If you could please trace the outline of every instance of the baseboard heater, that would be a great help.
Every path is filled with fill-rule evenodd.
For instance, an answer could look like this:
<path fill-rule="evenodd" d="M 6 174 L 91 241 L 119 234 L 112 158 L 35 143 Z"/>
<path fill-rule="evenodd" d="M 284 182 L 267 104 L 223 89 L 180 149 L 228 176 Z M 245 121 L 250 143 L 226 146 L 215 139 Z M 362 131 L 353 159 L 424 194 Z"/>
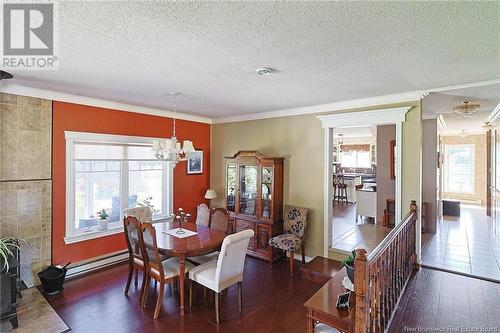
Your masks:
<path fill-rule="evenodd" d="M 68 279 L 74 278 L 103 268 L 123 262 L 128 261 L 128 253 L 125 249 L 125 251 L 120 251 L 110 254 L 103 256 L 98 257 L 88 260 L 76 263 L 69 266 L 66 277 Z"/>

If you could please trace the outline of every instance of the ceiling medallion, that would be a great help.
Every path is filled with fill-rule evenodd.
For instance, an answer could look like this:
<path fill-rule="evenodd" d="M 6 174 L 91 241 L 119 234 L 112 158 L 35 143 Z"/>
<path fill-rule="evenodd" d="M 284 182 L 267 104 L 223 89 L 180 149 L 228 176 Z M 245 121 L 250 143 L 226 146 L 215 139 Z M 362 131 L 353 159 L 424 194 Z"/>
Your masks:
<path fill-rule="evenodd" d="M 453 108 L 454 112 L 459 116 L 463 118 L 469 118 L 478 111 L 478 110 L 480 106 L 479 104 L 474 104 L 473 105 L 471 101 L 463 101 L 462 104 Z"/>

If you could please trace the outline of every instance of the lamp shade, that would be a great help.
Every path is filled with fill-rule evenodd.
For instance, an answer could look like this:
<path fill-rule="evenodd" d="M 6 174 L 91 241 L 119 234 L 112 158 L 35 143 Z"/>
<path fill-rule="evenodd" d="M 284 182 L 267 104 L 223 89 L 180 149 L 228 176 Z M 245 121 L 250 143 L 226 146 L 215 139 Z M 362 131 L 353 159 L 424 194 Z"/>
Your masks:
<path fill-rule="evenodd" d="M 215 190 L 213 189 L 208 189 L 205 194 L 204 198 L 207 199 L 213 199 L 217 198 L 217 194 Z"/>

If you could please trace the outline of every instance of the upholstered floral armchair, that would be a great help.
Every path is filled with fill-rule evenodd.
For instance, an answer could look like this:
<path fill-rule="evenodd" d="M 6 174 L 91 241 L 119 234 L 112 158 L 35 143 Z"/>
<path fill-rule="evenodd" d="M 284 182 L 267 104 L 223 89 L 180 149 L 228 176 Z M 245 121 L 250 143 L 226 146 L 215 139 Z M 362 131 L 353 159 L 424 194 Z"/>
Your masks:
<path fill-rule="evenodd" d="M 285 205 L 284 226 L 284 233 L 274 237 L 269 240 L 269 245 L 282 250 L 287 251 L 290 257 L 290 274 L 293 275 L 293 264 L 294 252 L 301 247 L 302 253 L 302 263 L 305 263 L 305 241 L 304 237 L 307 224 L 307 219 L 308 209 Z"/>

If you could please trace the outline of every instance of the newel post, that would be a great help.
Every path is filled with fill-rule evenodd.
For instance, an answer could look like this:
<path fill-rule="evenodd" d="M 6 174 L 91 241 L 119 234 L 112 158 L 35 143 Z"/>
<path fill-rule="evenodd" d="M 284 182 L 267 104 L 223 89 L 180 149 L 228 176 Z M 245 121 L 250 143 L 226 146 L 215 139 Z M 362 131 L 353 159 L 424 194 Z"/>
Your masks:
<path fill-rule="evenodd" d="M 368 276 L 367 253 L 365 249 L 356 249 L 356 256 L 354 264 L 355 273 L 354 274 L 354 287 L 356 298 L 354 331 L 357 333 L 363 333 L 367 332 L 368 322 L 368 311 L 369 313 L 367 296 L 368 286 Z"/>
<path fill-rule="evenodd" d="M 413 264 L 417 269 L 420 268 L 420 262 L 419 264 L 420 256 L 419 250 L 421 247 L 421 224 L 419 223 L 418 210 L 417 205 L 415 200 L 410 200 L 410 209 L 412 213 L 414 213 L 412 224 L 413 228 L 412 228 L 414 239 L 413 245 L 411 251 L 412 249 L 411 261 L 412 259 Z"/>
<path fill-rule="evenodd" d="M 417 207 L 416 200 L 411 200 L 410 203 L 410 209 L 411 211 L 416 213 L 417 211 Z"/>

